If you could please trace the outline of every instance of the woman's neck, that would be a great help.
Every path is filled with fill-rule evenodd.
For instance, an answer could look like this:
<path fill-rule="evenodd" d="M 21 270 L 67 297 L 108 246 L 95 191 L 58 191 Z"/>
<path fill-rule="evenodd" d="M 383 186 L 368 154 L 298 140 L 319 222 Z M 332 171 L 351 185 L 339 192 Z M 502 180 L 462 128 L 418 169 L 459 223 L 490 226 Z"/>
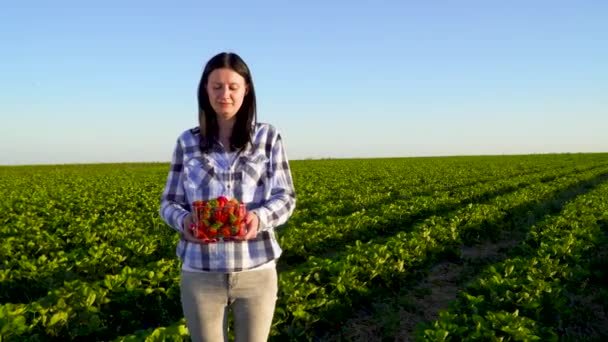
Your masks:
<path fill-rule="evenodd" d="M 234 118 L 229 120 L 225 120 L 219 119 L 218 122 L 218 127 L 219 129 L 218 133 L 218 137 L 220 141 L 225 147 L 229 147 L 230 145 L 230 140 L 232 135 L 234 124 L 236 120 Z"/>

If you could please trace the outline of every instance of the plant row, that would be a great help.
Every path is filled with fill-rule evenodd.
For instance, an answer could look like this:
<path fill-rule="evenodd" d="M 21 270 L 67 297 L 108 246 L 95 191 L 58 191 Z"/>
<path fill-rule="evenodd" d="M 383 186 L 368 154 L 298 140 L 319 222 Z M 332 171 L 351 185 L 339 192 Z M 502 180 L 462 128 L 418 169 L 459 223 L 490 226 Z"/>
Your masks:
<path fill-rule="evenodd" d="M 441 313 L 440 318 L 426 328 L 418 339 L 428 341 L 545 341 L 593 339 L 600 340 L 608 336 L 593 335 L 593 330 L 578 329 L 579 336 L 576 331 L 569 331 L 565 327 L 578 325 L 583 328 L 589 322 L 581 322 L 580 312 L 572 311 L 572 293 L 593 278 L 605 278 L 605 270 L 593 268 L 594 257 L 600 248 L 608 245 L 606 226 L 602 227 L 608 220 L 608 183 L 604 182 L 601 186 L 569 202 L 560 214 L 542 221 L 532 227 L 526 240 L 516 249 L 517 254 L 501 263 L 491 266 L 475 281 L 469 285 L 452 308 Z M 586 307 L 584 319 L 593 321 L 597 313 Z M 604 289 L 604 296 L 608 295 Z"/>

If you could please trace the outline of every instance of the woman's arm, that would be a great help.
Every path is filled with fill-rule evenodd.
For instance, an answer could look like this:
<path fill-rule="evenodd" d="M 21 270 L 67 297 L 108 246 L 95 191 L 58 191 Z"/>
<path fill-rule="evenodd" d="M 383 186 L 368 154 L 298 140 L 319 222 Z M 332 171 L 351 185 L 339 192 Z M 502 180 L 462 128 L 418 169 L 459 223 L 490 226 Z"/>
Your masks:
<path fill-rule="evenodd" d="M 289 164 L 280 134 L 276 133 L 272 145 L 270 161 L 271 172 L 270 185 L 271 187 L 270 198 L 265 201 L 262 206 L 250 211 L 257 215 L 259 219 L 259 231 L 267 230 L 285 223 L 292 214 L 295 208 L 296 198 L 294 186 Z"/>
<path fill-rule="evenodd" d="M 187 202 L 185 191 L 183 184 L 183 149 L 180 140 L 178 140 L 174 151 L 167 180 L 160 201 L 160 214 L 166 223 L 180 233 L 183 233 L 183 224 L 184 220 L 189 213 L 190 206 Z"/>

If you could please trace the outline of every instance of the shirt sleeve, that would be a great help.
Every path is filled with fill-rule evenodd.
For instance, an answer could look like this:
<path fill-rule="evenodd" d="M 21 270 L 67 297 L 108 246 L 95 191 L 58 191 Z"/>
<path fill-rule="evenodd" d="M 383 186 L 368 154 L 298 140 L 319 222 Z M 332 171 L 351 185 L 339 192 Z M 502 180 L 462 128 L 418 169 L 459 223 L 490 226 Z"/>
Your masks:
<path fill-rule="evenodd" d="M 183 184 L 183 179 L 184 175 L 183 170 L 183 148 L 179 139 L 174 150 L 166 183 L 160 201 L 160 215 L 166 223 L 180 233 L 183 233 L 183 222 L 189 211 L 189 205 L 187 201 Z"/>
<path fill-rule="evenodd" d="M 270 183 L 271 189 L 269 198 L 263 203 L 261 207 L 251 210 L 254 213 L 259 217 L 259 231 L 264 231 L 277 226 L 284 224 L 292 214 L 295 208 L 296 198 L 294 186 L 290 168 L 282 140 L 281 135 L 277 133 L 272 146 L 270 161 L 271 172 Z"/>

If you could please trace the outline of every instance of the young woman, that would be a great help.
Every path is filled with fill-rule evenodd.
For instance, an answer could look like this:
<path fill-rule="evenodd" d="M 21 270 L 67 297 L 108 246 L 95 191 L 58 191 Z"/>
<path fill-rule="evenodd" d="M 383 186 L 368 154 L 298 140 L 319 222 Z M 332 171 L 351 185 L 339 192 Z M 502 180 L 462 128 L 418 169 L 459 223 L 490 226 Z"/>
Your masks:
<path fill-rule="evenodd" d="M 227 339 L 227 317 L 229 307 L 233 310 L 236 341 L 267 341 L 274 313 L 277 291 L 276 261 L 282 252 L 275 237 L 274 228 L 286 222 L 294 211 L 296 198 L 290 169 L 280 134 L 272 125 L 256 122 L 256 98 L 251 73 L 245 62 L 235 53 L 220 53 L 209 60 L 203 72 L 198 89 L 199 125 L 182 133 L 177 140 L 166 184 L 161 198 L 160 213 L 165 222 L 176 230 L 181 236 L 176 252 L 182 263 L 181 284 L 181 299 L 187 326 L 194 341 L 222 341 Z M 194 200 L 211 200 L 221 196 L 236 199 L 246 204 L 245 235 L 238 240 L 206 243 L 196 238 L 189 228 L 192 223 L 191 207 Z"/>

